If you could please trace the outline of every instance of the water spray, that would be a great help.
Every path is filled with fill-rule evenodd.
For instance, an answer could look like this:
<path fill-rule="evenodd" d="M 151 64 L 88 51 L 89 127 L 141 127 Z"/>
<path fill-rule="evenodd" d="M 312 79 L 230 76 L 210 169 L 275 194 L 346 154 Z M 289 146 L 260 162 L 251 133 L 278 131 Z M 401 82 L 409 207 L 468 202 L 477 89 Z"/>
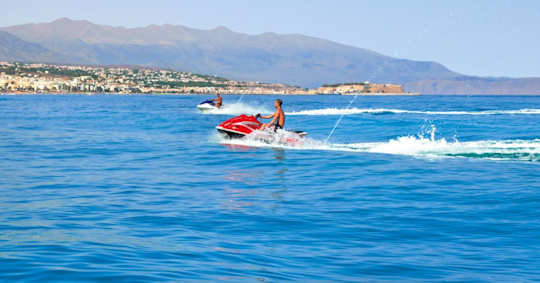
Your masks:
<path fill-rule="evenodd" d="M 237 102 L 235 103 L 240 103 L 242 101 L 244 94 L 241 94 L 241 95 Z"/>
<path fill-rule="evenodd" d="M 325 143 L 327 143 L 330 138 L 333 134 L 335 130 L 340 123 L 346 111 L 344 111 L 340 116 L 333 128 L 326 139 L 325 138 Z M 358 95 L 355 95 L 348 105 L 345 110 L 348 110 L 352 104 L 356 99 Z"/>

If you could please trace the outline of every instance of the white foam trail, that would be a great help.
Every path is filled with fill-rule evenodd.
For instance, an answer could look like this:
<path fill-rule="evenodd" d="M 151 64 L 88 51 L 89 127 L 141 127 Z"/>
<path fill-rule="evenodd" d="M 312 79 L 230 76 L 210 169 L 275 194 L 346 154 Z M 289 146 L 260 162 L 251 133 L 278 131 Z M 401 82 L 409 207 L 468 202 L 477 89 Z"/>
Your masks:
<path fill-rule="evenodd" d="M 461 142 L 457 141 L 449 142 L 444 139 L 436 140 L 426 139 L 428 138 L 406 136 L 398 138 L 387 142 L 375 143 L 350 144 L 345 146 L 356 148 L 365 148 L 367 152 L 406 155 L 435 158 L 436 157 L 465 157 L 487 159 L 512 160 L 533 161 L 540 161 L 540 139 L 530 140 L 492 140 Z"/>
<path fill-rule="evenodd" d="M 220 138 L 219 143 L 239 146 L 252 147 L 281 148 L 299 150 L 322 150 L 388 154 L 414 156 L 414 157 L 427 158 L 459 157 L 498 160 L 513 160 L 535 162 L 540 162 L 540 139 L 524 140 L 485 140 L 464 142 L 456 141 L 448 141 L 444 139 L 434 139 L 434 130 L 429 137 L 421 136 L 408 136 L 400 137 L 384 142 L 375 142 L 339 144 L 326 143 L 308 138 L 304 138 L 299 142 L 287 143 L 281 138 L 270 141 L 249 136 L 242 139 L 228 139 Z"/>
<path fill-rule="evenodd" d="M 221 108 L 209 110 L 202 112 L 203 114 L 220 115 L 235 115 L 246 114 L 269 113 L 273 112 L 261 106 L 254 106 L 238 102 L 236 103 L 224 104 Z"/>
<path fill-rule="evenodd" d="M 473 111 L 428 111 L 406 110 L 399 109 L 379 108 L 352 108 L 348 109 L 338 108 L 325 108 L 323 109 L 318 109 L 287 112 L 286 115 L 312 115 L 316 116 L 331 115 L 351 115 L 367 113 L 376 114 L 415 114 L 438 115 L 497 115 L 520 114 L 540 114 L 540 109 L 530 109 L 508 110 L 495 110 Z"/>

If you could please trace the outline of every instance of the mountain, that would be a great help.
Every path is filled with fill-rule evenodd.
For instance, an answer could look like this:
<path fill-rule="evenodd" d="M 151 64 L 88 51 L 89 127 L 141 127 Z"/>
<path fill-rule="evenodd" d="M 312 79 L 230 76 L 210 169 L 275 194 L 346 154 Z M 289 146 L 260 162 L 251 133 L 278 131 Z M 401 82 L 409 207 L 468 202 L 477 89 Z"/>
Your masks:
<path fill-rule="evenodd" d="M 85 21 L 75 21 L 64 18 L 50 23 L 13 26 L 0 29 L 59 53 L 78 58 L 78 63 L 111 64 L 132 64 L 165 67 L 179 70 L 213 74 L 229 77 L 233 79 L 278 82 L 308 86 L 318 86 L 323 83 L 334 83 L 347 81 L 404 82 L 421 79 L 449 78 L 457 75 L 440 64 L 432 62 L 422 62 L 393 58 L 368 50 L 344 45 L 321 39 L 299 35 L 281 35 L 270 33 L 251 35 L 234 32 L 224 27 L 208 30 L 203 30 L 171 25 L 153 25 L 141 28 L 127 28 L 98 25 Z"/>
<path fill-rule="evenodd" d="M 45 62 L 55 58 L 81 64 L 132 65 L 152 66 L 222 76 L 237 80 L 279 82 L 307 87 L 315 87 L 325 83 L 369 81 L 377 83 L 403 83 L 408 91 L 415 91 L 444 93 L 464 85 L 463 78 L 468 78 L 467 84 L 475 86 L 470 90 L 487 90 L 498 84 L 473 77 L 467 77 L 452 71 L 437 62 L 425 62 L 393 58 L 365 49 L 345 45 L 322 39 L 295 34 L 282 34 L 268 33 L 253 35 L 234 32 L 224 27 L 207 30 L 195 29 L 177 25 L 154 25 L 138 28 L 115 27 L 95 24 L 87 21 L 77 21 L 64 18 L 48 23 L 29 24 L 0 28 L 0 31 L 7 32 L 44 50 L 24 53 L 32 60 L 42 58 Z M 519 92 L 530 92 L 530 88 L 510 88 Z M 12 58 L 25 58 L 21 54 Z M 47 56 L 46 50 L 55 53 Z M 500 86 L 509 85 L 507 81 Z"/>
<path fill-rule="evenodd" d="M 57 54 L 38 44 L 25 41 L 7 32 L 0 31 L 0 60 L 20 61 L 35 62 L 41 61 L 48 62 L 61 62 L 66 60 L 62 55 Z"/>
<path fill-rule="evenodd" d="M 458 77 L 449 79 L 428 80 L 424 80 L 409 82 L 404 85 L 405 89 L 412 90 L 426 94 L 481 94 L 485 95 L 522 94 L 540 95 L 540 78 L 497 78 L 465 76 Z"/>

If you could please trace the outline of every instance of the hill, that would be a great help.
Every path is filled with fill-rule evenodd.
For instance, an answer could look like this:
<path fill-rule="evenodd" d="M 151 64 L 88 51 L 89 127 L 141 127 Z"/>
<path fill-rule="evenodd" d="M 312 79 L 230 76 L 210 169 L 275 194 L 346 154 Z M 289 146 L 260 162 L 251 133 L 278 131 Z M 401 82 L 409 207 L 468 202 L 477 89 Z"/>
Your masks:
<path fill-rule="evenodd" d="M 492 95 L 517 94 L 540 95 L 540 78 L 495 78 L 483 77 L 461 76 L 451 79 L 429 80 L 414 81 L 405 84 L 405 89 L 412 89 L 418 92 L 426 94 L 473 94 Z"/>
<path fill-rule="evenodd" d="M 19 61 L 35 62 L 40 61 L 51 62 L 55 61 L 60 62 L 67 61 L 62 55 L 57 54 L 38 44 L 25 41 L 7 32 L 0 31 L 0 60 Z"/>
<path fill-rule="evenodd" d="M 54 51 L 78 59 L 78 63 L 109 64 L 130 64 L 148 66 L 156 66 L 218 75 L 237 79 L 285 83 L 313 87 L 325 83 L 337 83 L 347 81 L 369 80 L 375 82 L 394 82 L 401 83 L 422 79 L 450 78 L 457 75 L 440 64 L 432 62 L 421 62 L 388 57 L 369 50 L 349 46 L 321 39 L 299 35 L 282 35 L 271 33 L 252 35 L 237 33 L 223 27 L 209 30 L 194 29 L 182 26 L 164 25 L 153 25 L 141 28 L 127 28 L 98 25 L 85 21 L 75 21 L 64 18 L 50 23 L 18 25 L 1 29 L 17 36 L 24 40 L 35 43 Z"/>
<path fill-rule="evenodd" d="M 305 87 L 317 87 L 323 84 L 359 81 L 370 81 L 376 83 L 396 83 L 405 85 L 405 90 L 426 93 L 494 93 L 538 93 L 539 78 L 531 78 L 522 80 L 505 78 L 485 78 L 465 76 L 450 70 L 438 63 L 393 58 L 370 50 L 350 46 L 322 39 L 296 34 L 283 34 L 267 33 L 256 35 L 238 33 L 223 27 L 207 30 L 195 29 L 177 25 L 153 25 L 137 28 L 116 27 L 63 18 L 49 23 L 29 24 L 0 28 L 0 38 L 8 38 L 0 41 L 0 57 L 4 60 L 33 61 L 82 64 L 119 65 L 136 65 L 164 68 L 215 75 L 238 80 L 260 81 L 272 83 L 283 83 Z"/>

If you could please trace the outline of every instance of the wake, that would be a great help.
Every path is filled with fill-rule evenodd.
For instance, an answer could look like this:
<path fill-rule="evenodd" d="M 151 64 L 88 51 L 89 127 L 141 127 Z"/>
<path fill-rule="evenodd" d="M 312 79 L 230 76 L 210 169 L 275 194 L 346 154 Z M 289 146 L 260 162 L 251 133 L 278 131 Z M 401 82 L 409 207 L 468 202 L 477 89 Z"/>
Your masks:
<path fill-rule="evenodd" d="M 285 112 L 286 115 L 299 116 L 322 116 L 345 115 L 368 114 L 413 114 L 436 115 L 536 115 L 540 114 L 540 109 L 497 110 L 469 111 L 431 111 L 409 110 L 386 108 L 324 108 L 318 109 Z M 234 115 L 247 114 L 268 113 L 273 113 L 274 111 L 262 106 L 250 105 L 241 102 L 225 104 L 222 108 L 202 112 L 203 114 L 218 115 Z"/>
<path fill-rule="evenodd" d="M 473 111 L 429 111 L 409 110 L 382 108 L 351 108 L 347 109 L 341 108 L 326 108 L 322 109 L 318 109 L 287 112 L 286 115 L 311 115 L 315 116 L 334 115 L 351 115 L 368 113 L 366 114 L 415 114 L 438 115 L 500 115 L 523 114 L 540 114 L 540 109 L 530 109 L 508 110 L 495 110 Z"/>
<path fill-rule="evenodd" d="M 280 133 L 277 138 L 270 140 L 260 139 L 258 134 L 249 135 L 241 139 L 227 139 L 219 136 L 218 142 L 222 144 L 245 147 L 279 148 L 295 150 L 309 150 L 338 151 L 364 153 L 374 153 L 410 156 L 429 159 L 440 158 L 468 158 L 494 160 L 540 162 L 540 139 L 522 140 L 517 139 L 509 140 L 485 140 L 461 142 L 457 140 L 448 141 L 443 138 L 435 139 L 435 129 L 434 126 L 428 135 L 408 136 L 400 137 L 383 142 L 370 142 L 342 144 L 338 143 L 329 143 L 308 138 L 303 138 L 294 142 L 287 142 L 291 138 Z"/>
<path fill-rule="evenodd" d="M 273 111 L 267 109 L 261 106 L 254 106 L 246 104 L 239 102 L 231 103 L 223 105 L 220 109 L 214 109 L 203 112 L 203 114 L 218 115 L 236 115 L 247 114 L 268 113 L 272 113 Z"/>

